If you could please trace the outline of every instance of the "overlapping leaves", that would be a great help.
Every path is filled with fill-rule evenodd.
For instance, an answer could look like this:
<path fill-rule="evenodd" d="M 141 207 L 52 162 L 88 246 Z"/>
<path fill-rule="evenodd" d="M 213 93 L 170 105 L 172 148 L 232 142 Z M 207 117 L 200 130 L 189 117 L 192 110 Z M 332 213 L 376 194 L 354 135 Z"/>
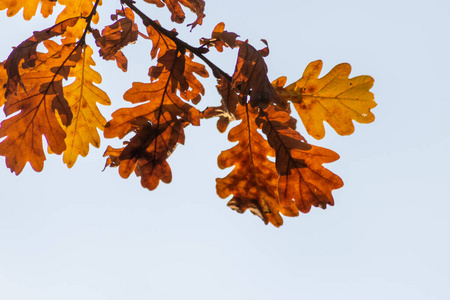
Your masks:
<path fill-rule="evenodd" d="M 374 80 L 369 76 L 350 77 L 350 65 L 341 63 L 320 79 L 322 61 L 310 62 L 300 80 L 286 86 L 287 77 L 281 77 L 271 83 L 267 77 L 268 70 L 264 59 L 269 53 L 267 42 L 262 40 L 266 47 L 258 51 L 246 41 L 239 40 L 236 33 L 226 31 L 222 22 L 215 27 L 210 38 L 201 38 L 201 47 L 195 48 L 180 40 L 175 31 L 170 32 L 146 16 L 128 0 L 121 0 L 128 7 L 117 11 L 112 17 L 113 23 L 100 31 L 90 26 L 100 20 L 95 8 L 101 4 L 101 0 L 33 0 L 17 1 L 5 0 L 0 3 L 0 10 L 7 9 L 7 15 L 12 16 L 22 9 L 27 20 L 35 15 L 40 4 L 43 17 L 52 13 L 55 2 L 65 6 L 57 18 L 56 25 L 37 32 L 14 49 L 6 61 L 0 64 L 0 102 L 8 118 L 0 125 L 0 155 L 6 156 L 6 165 L 18 175 L 28 161 L 36 171 L 42 170 L 45 158 L 42 137 L 46 137 L 49 153 L 64 154 L 63 161 L 71 168 L 79 156 L 87 156 L 90 144 L 99 148 L 100 140 L 98 129 L 103 130 L 106 138 L 126 139 L 122 148 L 108 147 L 105 153 L 107 159 L 106 166 L 117 167 L 121 176 L 127 179 L 133 172 L 141 178 L 141 185 L 153 191 L 161 181 L 168 184 L 172 179 L 172 172 L 167 160 L 179 144 L 184 144 L 185 138 L 184 128 L 189 125 L 199 126 L 202 118 L 218 117 L 217 129 L 224 133 L 231 122 L 238 122 L 229 132 L 228 139 L 238 144 L 218 155 L 218 166 L 223 169 L 234 167 L 226 177 L 216 179 L 217 194 L 223 198 L 231 197 L 227 205 L 238 212 L 250 210 L 264 221 L 278 227 L 284 222 L 281 216 L 293 216 L 308 212 L 312 206 L 324 208 L 334 204 L 332 191 L 343 186 L 343 180 L 322 165 L 338 160 L 339 156 L 333 151 L 309 144 L 296 129 L 296 120 L 291 117 L 291 103 L 300 116 L 309 134 L 318 139 L 325 137 L 324 121 L 330 124 L 338 134 L 347 135 L 354 131 L 353 121 L 368 123 L 375 119 L 370 109 L 376 106 L 370 89 Z M 92 50 L 86 43 L 86 35 L 92 32 L 101 58 L 116 61 L 120 69 L 127 71 L 127 59 L 120 49 L 137 41 L 139 35 L 150 40 L 153 44 L 150 55 L 157 63 L 148 70 L 149 82 L 134 82 L 122 97 L 134 106 L 117 109 L 107 123 L 96 105 L 110 105 L 109 96 L 97 86 L 101 81 L 101 75 L 93 70 Z M 172 21 L 183 24 L 185 16 L 182 6 L 191 10 L 198 18 L 188 26 L 192 28 L 203 23 L 205 2 L 201 0 L 145 0 L 145 2 L 169 9 Z M 205 91 L 198 77 L 207 77 L 208 73 L 203 65 L 193 60 L 196 55 L 210 66 L 219 83 L 217 87 L 222 105 L 209 107 L 201 113 L 196 107 Z M 212 46 L 221 53 L 225 47 L 238 48 L 236 67 L 231 77 L 203 56 Z M 147 31 L 147 36 L 138 31 L 133 11 L 143 19 Z M 48 51 L 43 53 L 37 50 L 42 43 Z M 70 76 L 75 80 L 70 84 L 64 83 Z"/>
<path fill-rule="evenodd" d="M 135 104 L 144 103 L 130 108 L 121 108 L 112 114 L 112 119 L 105 128 L 105 138 L 122 138 L 129 133 L 134 132 L 135 134 L 123 149 L 109 147 L 105 153 L 108 157 L 107 166 L 118 166 L 120 175 L 126 179 L 134 170 L 137 176 L 141 176 L 141 182 L 143 186 L 151 190 L 155 189 L 161 181 L 168 183 L 172 178 L 170 167 L 166 161 L 177 145 L 184 143 L 184 127 L 190 124 L 199 126 L 200 118 L 200 112 L 186 101 L 191 101 L 195 104 L 199 102 L 204 89 L 196 76 L 206 77 L 208 74 L 204 66 L 193 61 L 191 56 L 180 51 L 171 39 L 152 28 L 148 29 L 149 38 L 153 41 L 152 58 L 157 57 L 158 64 L 149 69 L 150 83 L 135 82 L 132 87 L 124 95 L 124 99 Z"/>

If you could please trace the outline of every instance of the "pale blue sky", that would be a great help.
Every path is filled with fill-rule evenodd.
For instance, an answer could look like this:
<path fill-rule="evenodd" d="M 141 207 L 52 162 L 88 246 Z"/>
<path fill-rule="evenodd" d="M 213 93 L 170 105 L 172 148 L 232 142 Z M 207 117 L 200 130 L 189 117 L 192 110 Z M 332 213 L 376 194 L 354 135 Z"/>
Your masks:
<path fill-rule="evenodd" d="M 378 105 L 373 111 L 377 119 L 370 125 L 356 124 L 356 133 L 347 137 L 338 136 L 327 127 L 326 137 L 319 142 L 307 136 L 300 123 L 299 129 L 310 143 L 330 148 L 340 154 L 341 160 L 326 166 L 344 179 L 344 187 L 334 192 L 336 205 L 325 210 L 315 209 L 296 218 L 284 218 L 285 224 L 279 229 L 266 225 L 248 212 L 240 215 L 226 207 L 227 200 L 220 199 L 215 193 L 215 178 L 227 175 L 215 165 L 219 152 L 233 146 L 215 128 L 215 121 L 204 121 L 201 127 L 186 129 L 186 146 L 179 146 L 169 160 L 173 173 L 173 182 L 150 192 L 142 188 L 134 174 L 127 181 L 119 177 L 116 168 L 102 171 L 105 160 L 101 157 L 109 141 L 103 141 L 100 149 L 91 149 L 89 157 L 79 159 L 71 170 L 67 169 L 59 156 L 48 156 L 43 173 L 35 173 L 28 165 L 20 176 L 11 175 L 1 158 L 0 172 L 0 299 L 23 300 L 51 300 L 238 299 L 366 300 L 371 299 L 449 299 L 450 266 L 448 233 L 450 204 L 448 192 L 450 176 L 450 71 L 450 3 L 446 1 L 331 1 L 268 1 L 206 1 L 206 16 L 203 26 L 198 26 L 191 33 L 179 26 L 181 38 L 196 44 L 200 37 L 207 37 L 218 22 L 224 21 L 227 30 L 234 31 L 257 47 L 263 47 L 260 38 L 268 39 L 271 53 L 267 59 L 270 80 L 285 75 L 290 83 L 300 78 L 306 65 L 313 60 L 323 59 L 325 73 L 340 62 L 349 62 L 353 68 L 351 76 L 370 75 L 375 78 L 374 92 Z M 95 58 L 104 81 L 101 86 L 111 97 L 114 106 L 102 109 L 107 119 L 112 111 L 125 104 L 121 97 L 134 81 L 147 81 L 150 43 L 143 41 L 124 49 L 129 61 L 129 72 L 124 74 L 111 62 L 104 63 Z M 0 11 L 0 60 L 6 59 L 12 47 L 31 35 L 31 31 L 52 26 L 52 20 L 36 20 L 26 23 L 19 16 L 9 19 Z M 207 54 L 212 59 L 232 74 L 236 52 L 229 51 L 226 55 Z M 172 26 L 162 11 L 139 0 L 137 5 L 168 27 Z M 219 103 L 213 79 L 209 79 L 202 107 Z M 104 1 L 111 5 L 100 10 L 109 15 L 119 1 Z M 188 21 L 195 19 L 192 14 L 187 14 Z"/>

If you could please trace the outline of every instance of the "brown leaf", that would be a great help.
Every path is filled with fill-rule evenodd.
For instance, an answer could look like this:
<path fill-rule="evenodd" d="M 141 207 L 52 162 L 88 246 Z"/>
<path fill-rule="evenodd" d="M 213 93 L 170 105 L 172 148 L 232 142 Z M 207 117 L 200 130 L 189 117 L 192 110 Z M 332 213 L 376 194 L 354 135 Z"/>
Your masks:
<path fill-rule="evenodd" d="M 6 162 L 11 171 L 19 174 L 28 161 L 36 171 L 41 171 L 45 157 L 42 144 L 42 134 L 46 137 L 50 150 L 60 155 L 66 148 L 64 140 L 66 136 L 59 122 L 66 126 L 70 125 L 73 115 L 63 93 L 62 80 L 67 77 L 71 67 L 75 66 L 80 57 L 81 48 L 75 48 L 75 45 L 59 45 L 52 41 L 44 41 L 44 45 L 48 49 L 48 53 L 36 53 L 36 66 L 25 70 L 19 68 L 19 73 L 24 83 L 15 92 L 8 95 L 4 110 L 7 116 L 14 114 L 13 116 L 3 121 L 0 128 L 0 137 L 7 137 L 0 144 L 0 155 L 6 156 Z"/>
<path fill-rule="evenodd" d="M 278 184 L 279 202 L 285 206 L 289 206 L 293 200 L 297 207 L 301 212 L 306 213 L 310 210 L 312 205 L 325 209 L 327 205 L 333 205 L 334 203 L 331 191 L 343 186 L 342 180 L 337 176 L 322 166 L 323 163 L 329 163 L 337 160 L 339 155 L 330 150 L 308 144 L 304 138 L 295 130 L 295 120 L 285 111 L 271 105 L 266 108 L 260 115 L 257 120 L 266 136 L 271 147 L 276 150 L 276 168 L 280 178 Z"/>
<path fill-rule="evenodd" d="M 138 29 L 137 25 L 134 21 L 134 14 L 130 8 L 126 8 L 123 10 L 117 10 L 115 17 L 122 17 L 112 24 L 103 28 L 101 36 L 98 30 L 94 30 L 93 33 L 97 44 L 101 49 L 99 50 L 100 56 L 107 60 L 116 60 L 118 67 L 123 71 L 127 71 L 127 60 L 120 50 L 127 45 L 135 43 L 138 36 Z"/>
<path fill-rule="evenodd" d="M 209 47 L 214 46 L 217 50 L 217 51 L 221 52 L 223 51 L 223 47 L 229 47 L 234 48 L 236 45 L 236 39 L 238 36 L 236 33 L 230 32 L 224 30 L 225 26 L 226 25 L 222 22 L 215 26 L 210 39 L 208 39 L 204 38 L 200 39 L 200 43 Z"/>
<path fill-rule="evenodd" d="M 153 190 L 159 185 L 159 180 L 169 184 L 172 179 L 171 171 L 167 159 L 175 149 L 178 143 L 184 144 L 184 138 L 183 123 L 176 121 L 165 123 L 160 123 L 156 125 L 146 122 L 140 125 L 135 136 L 130 141 L 127 146 L 121 149 L 116 149 L 109 147 L 103 156 L 109 156 L 106 166 L 118 166 L 121 177 L 126 178 L 134 171 L 137 176 L 141 176 L 141 183 L 143 187 Z"/>
<path fill-rule="evenodd" d="M 63 34 L 68 26 L 72 26 L 76 24 L 79 18 L 78 16 L 64 21 L 41 31 L 35 31 L 32 37 L 29 38 L 23 42 L 12 51 L 8 58 L 4 63 L 4 67 L 7 71 L 8 77 L 6 92 L 6 96 L 16 92 L 18 84 L 21 84 L 23 89 L 23 84 L 19 72 L 19 65 L 22 61 L 22 69 L 34 68 L 37 57 L 37 53 L 36 51 L 38 44 L 53 37 Z"/>
<path fill-rule="evenodd" d="M 267 141 L 257 131 L 258 127 L 255 121 L 258 116 L 258 109 L 252 108 L 247 103 L 245 106 L 239 105 L 236 111 L 236 118 L 242 120 L 240 124 L 230 130 L 228 138 L 231 142 L 239 142 L 236 146 L 221 153 L 218 158 L 218 164 L 221 169 L 235 167 L 225 178 L 216 180 L 217 184 L 217 193 L 222 198 L 226 198 L 233 194 L 233 198 L 228 202 L 228 206 L 241 213 L 248 209 L 253 213 L 261 218 L 266 224 L 270 222 L 277 227 L 281 226 L 283 222 L 280 213 L 289 216 L 296 216 L 300 213 L 292 201 L 286 206 L 280 205 L 278 198 L 278 176 L 275 164 L 268 159 L 268 155 L 274 157 L 275 153 Z"/>
<path fill-rule="evenodd" d="M 292 101 L 308 132 L 312 136 L 317 139 L 323 138 L 325 134 L 323 122 L 328 122 L 336 131 L 339 135 L 348 135 L 354 133 L 354 126 L 352 120 L 362 123 L 368 123 L 373 122 L 375 118 L 370 110 L 376 106 L 373 95 L 370 91 L 374 81 L 372 77 L 368 76 L 360 76 L 348 79 L 351 69 L 350 64 L 342 64 L 338 65 L 322 78 L 318 78 L 322 68 L 322 61 L 318 60 L 310 63 L 305 70 L 302 78 L 295 82 L 284 88 L 283 87 L 286 81 L 285 77 L 278 78 L 273 84 L 283 99 Z"/>
<path fill-rule="evenodd" d="M 185 14 L 181 6 L 182 5 L 188 8 L 197 15 L 197 19 L 192 23 L 187 26 L 191 26 L 191 30 L 197 25 L 201 25 L 204 17 L 205 17 L 204 11 L 205 3 L 203 0 L 164 0 L 163 2 L 160 0 L 144 0 L 145 2 L 155 4 L 159 7 L 163 7 L 164 3 L 172 14 L 171 18 L 173 22 L 179 23 L 183 23 L 185 18 Z"/>
<path fill-rule="evenodd" d="M 273 102 L 283 108 L 286 108 L 286 102 L 282 100 L 271 84 L 267 77 L 267 67 L 262 56 L 269 52 L 265 49 L 258 51 L 246 42 L 238 41 L 235 43 L 239 48 L 238 58 L 234 74 L 232 80 L 233 84 L 233 88 L 237 88 L 240 92 L 241 103 L 247 102 L 247 97 L 250 96 L 250 104 L 254 107 L 259 106 L 264 107 Z"/>

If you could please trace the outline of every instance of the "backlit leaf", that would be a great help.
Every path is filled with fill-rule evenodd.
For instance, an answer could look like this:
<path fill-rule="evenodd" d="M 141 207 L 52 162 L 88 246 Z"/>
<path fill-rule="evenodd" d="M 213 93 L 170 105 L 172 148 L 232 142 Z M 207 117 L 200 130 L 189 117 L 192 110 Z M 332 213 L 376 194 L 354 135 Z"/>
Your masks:
<path fill-rule="evenodd" d="M 305 70 L 302 78 L 286 87 L 283 87 L 286 81 L 285 77 L 277 79 L 273 84 L 283 99 L 292 101 L 308 132 L 312 136 L 317 139 L 323 138 L 325 134 L 323 122 L 328 122 L 336 131 L 339 135 L 348 135 L 354 133 L 354 126 L 352 120 L 362 123 L 371 123 L 375 118 L 370 110 L 376 106 L 373 94 L 369 91 L 373 84 L 373 78 L 369 76 L 360 76 L 348 79 L 351 69 L 349 64 L 342 64 L 338 65 L 322 78 L 318 78 L 322 68 L 322 61 L 318 60 L 309 64 Z"/>
<path fill-rule="evenodd" d="M 90 67 L 96 65 L 91 57 L 93 51 L 89 46 L 85 46 L 81 58 L 75 67 L 71 69 L 69 77 L 75 77 L 75 81 L 71 84 L 64 88 L 64 92 L 73 114 L 73 118 L 71 124 L 65 129 L 66 135 L 65 142 L 67 147 L 64 152 L 63 161 L 67 164 L 69 168 L 76 162 L 78 155 L 86 156 L 89 152 L 89 143 L 98 148 L 100 145 L 100 138 L 98 134 L 97 129 L 103 130 L 106 121 L 97 107 L 97 103 L 104 105 L 110 105 L 110 100 L 107 94 L 92 83 L 101 84 L 101 76 Z"/>
<path fill-rule="evenodd" d="M 53 12 L 53 8 L 57 1 L 47 0 L 0 0 L 0 10 L 8 9 L 7 12 L 7 16 L 10 17 L 16 15 L 23 7 L 23 16 L 25 20 L 30 20 L 36 13 L 39 3 L 41 3 L 41 12 L 42 16 L 46 18 Z"/>
<path fill-rule="evenodd" d="M 222 152 L 218 158 L 218 164 L 221 169 L 235 167 L 225 178 L 216 179 L 217 194 L 222 198 L 226 198 L 233 194 L 233 198 L 228 202 L 228 206 L 241 213 L 248 209 L 263 220 L 266 224 L 269 222 L 278 227 L 283 223 L 280 213 L 287 216 L 296 216 L 299 214 L 297 209 L 293 202 L 285 206 L 280 204 L 278 200 L 278 176 L 275 164 L 268 159 L 268 156 L 274 157 L 275 153 L 268 143 L 257 131 L 258 127 L 256 121 L 258 114 L 258 109 L 252 108 L 248 105 L 239 105 L 236 111 L 236 118 L 242 121 L 240 124 L 230 130 L 228 138 L 231 142 L 239 142 L 234 147 Z"/>
<path fill-rule="evenodd" d="M 8 95 L 4 110 L 7 116 L 14 115 L 1 123 L 0 132 L 0 137 L 7 137 L 0 144 L 0 155 L 6 156 L 6 163 L 13 173 L 19 174 L 25 165 L 29 161 L 34 170 L 41 172 L 45 158 L 43 150 L 42 137 L 44 135 L 52 152 L 60 154 L 67 148 L 64 141 L 66 135 L 59 122 L 68 127 L 72 120 L 72 113 L 63 93 L 62 80 L 68 76 L 71 67 L 74 67 L 81 56 L 81 48 L 74 45 L 59 45 L 52 41 L 44 41 L 44 45 L 48 49 L 47 53 L 36 52 L 35 67 L 24 69 L 20 68 L 19 72 L 22 79 L 22 85 L 17 88 L 15 92 Z"/>
<path fill-rule="evenodd" d="M 185 18 L 185 14 L 181 6 L 182 5 L 188 8 L 197 15 L 196 21 L 187 25 L 193 28 L 197 25 L 201 25 L 204 17 L 205 17 L 204 11 L 205 3 L 203 0 L 164 0 L 163 2 L 160 0 L 143 0 L 149 3 L 155 4 L 159 7 L 163 7 L 164 3 L 172 14 L 171 18 L 173 22 L 179 23 L 183 23 Z"/>
<path fill-rule="evenodd" d="M 325 209 L 327 205 L 334 205 L 332 194 L 332 190 L 337 189 L 343 186 L 342 180 L 336 175 L 322 166 L 323 163 L 329 163 L 337 160 L 339 155 L 330 150 L 308 144 L 304 138 L 295 130 L 295 120 L 287 112 L 272 105 L 266 108 L 261 114 L 257 121 L 266 135 L 270 145 L 276 152 L 276 168 L 280 178 L 278 184 L 279 201 L 283 206 L 289 206 L 293 200 L 299 210 L 304 213 L 308 213 L 312 206 L 320 207 Z"/>
<path fill-rule="evenodd" d="M 77 16 L 76 18 L 72 18 L 59 23 L 51 27 L 41 31 L 35 31 L 32 37 L 29 38 L 15 48 L 4 63 L 4 67 L 8 74 L 8 78 L 6 90 L 6 95 L 17 92 L 16 91 L 18 84 L 21 84 L 24 88 L 19 71 L 19 64 L 23 69 L 34 68 L 36 63 L 37 55 L 36 51 L 38 44 L 53 37 L 58 36 L 64 33 L 68 26 L 73 26 L 79 19 Z M 66 68 L 62 68 L 63 71 Z"/>
<path fill-rule="evenodd" d="M 101 36 L 98 30 L 94 30 L 93 34 L 96 40 L 96 44 L 101 48 L 99 52 L 101 57 L 102 57 L 106 60 L 116 60 L 118 67 L 124 71 L 127 71 L 127 59 L 120 50 L 127 45 L 136 42 L 138 35 L 138 29 L 137 25 L 134 21 L 134 14 L 130 8 L 126 8 L 123 11 L 118 9 L 114 18 L 115 19 L 122 16 L 113 24 L 105 27 L 102 31 Z"/>

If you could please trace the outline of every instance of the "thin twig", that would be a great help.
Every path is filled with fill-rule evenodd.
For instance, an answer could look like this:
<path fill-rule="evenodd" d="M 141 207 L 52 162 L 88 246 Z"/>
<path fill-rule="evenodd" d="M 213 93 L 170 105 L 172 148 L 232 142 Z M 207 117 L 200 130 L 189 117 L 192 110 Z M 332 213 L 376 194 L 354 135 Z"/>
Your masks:
<path fill-rule="evenodd" d="M 137 14 L 138 14 L 143 21 L 143 23 L 146 27 L 151 26 L 160 33 L 166 36 L 174 42 L 179 48 L 183 48 L 188 50 L 206 63 L 212 70 L 215 77 L 219 79 L 223 77 L 232 83 L 232 77 L 213 63 L 207 58 L 203 55 L 206 49 L 202 48 L 197 48 L 192 46 L 178 38 L 175 33 L 164 28 L 157 23 L 140 10 L 134 5 L 134 1 L 130 0 L 121 0 L 121 3 L 127 5 L 131 9 Z"/>

